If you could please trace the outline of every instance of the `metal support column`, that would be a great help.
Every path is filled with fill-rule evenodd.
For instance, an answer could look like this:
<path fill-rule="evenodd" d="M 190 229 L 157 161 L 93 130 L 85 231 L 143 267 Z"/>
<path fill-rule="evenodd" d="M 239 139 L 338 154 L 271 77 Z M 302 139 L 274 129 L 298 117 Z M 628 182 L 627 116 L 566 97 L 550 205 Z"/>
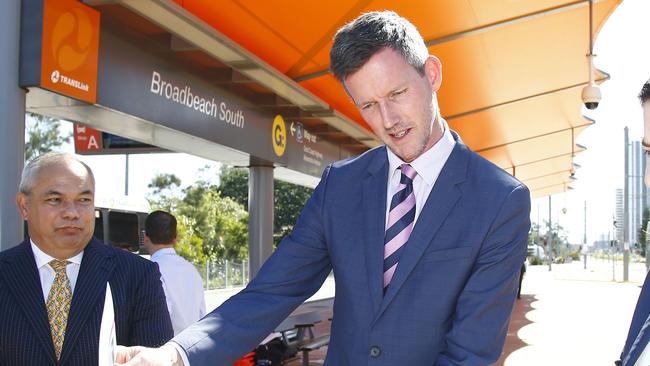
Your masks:
<path fill-rule="evenodd" d="M 21 12 L 21 1 L 0 1 L 0 8 L 0 70 L 0 157 L 0 170 L 2 174 L 0 181 L 0 250 L 4 250 L 21 243 L 23 236 L 23 224 L 16 207 L 15 198 L 24 161 L 25 92 L 19 85 L 20 24 Z"/>
<path fill-rule="evenodd" d="M 249 258 L 250 278 L 252 279 L 257 273 L 266 259 L 270 256 L 273 250 L 273 226 L 274 206 L 273 183 L 274 169 L 272 163 L 264 161 L 251 157 L 249 176 L 249 254 Z"/>

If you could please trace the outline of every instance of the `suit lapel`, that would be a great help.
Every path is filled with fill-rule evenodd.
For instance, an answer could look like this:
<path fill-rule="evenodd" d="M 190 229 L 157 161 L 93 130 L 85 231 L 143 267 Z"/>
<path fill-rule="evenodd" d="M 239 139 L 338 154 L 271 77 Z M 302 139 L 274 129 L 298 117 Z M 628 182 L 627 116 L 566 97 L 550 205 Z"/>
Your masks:
<path fill-rule="evenodd" d="M 1 274 L 5 279 L 5 284 L 22 310 L 25 318 L 33 330 L 31 332 L 43 347 L 43 351 L 49 356 L 52 365 L 56 363 L 53 345 L 51 339 L 49 323 L 39 275 L 31 248 L 29 240 L 20 244 L 20 249 L 16 256 L 13 257 L 10 264 L 10 270 Z"/>
<path fill-rule="evenodd" d="M 366 268 L 371 301 L 373 305 L 373 313 L 377 313 L 383 296 L 383 246 L 385 226 L 386 196 L 388 169 L 388 162 L 385 148 L 378 150 L 374 159 L 371 163 L 368 169 L 368 174 L 363 181 L 363 196 L 364 228 Z"/>
<path fill-rule="evenodd" d="M 425 250 L 430 244 L 446 218 L 461 196 L 461 191 L 456 185 L 465 180 L 469 155 L 469 150 L 455 135 L 457 142 L 434 185 L 419 216 L 399 261 L 397 268 L 382 302 L 380 312 L 376 315 L 379 317 L 391 302 L 414 268 Z"/>
<path fill-rule="evenodd" d="M 98 307 L 102 307 L 103 305 L 107 282 L 114 269 L 114 263 L 110 249 L 93 238 L 84 251 L 83 257 L 72 300 L 61 358 L 61 364 L 63 364 L 72 352 L 77 341 L 81 333 L 88 322 L 92 319 L 91 314 L 101 316 L 102 312 L 98 311 Z"/>

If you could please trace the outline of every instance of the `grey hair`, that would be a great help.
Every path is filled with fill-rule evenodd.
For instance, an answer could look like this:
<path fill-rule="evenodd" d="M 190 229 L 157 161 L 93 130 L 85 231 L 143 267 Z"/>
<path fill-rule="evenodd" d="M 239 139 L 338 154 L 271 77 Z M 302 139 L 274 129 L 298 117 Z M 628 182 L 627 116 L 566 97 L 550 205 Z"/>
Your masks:
<path fill-rule="evenodd" d="M 19 191 L 25 195 L 29 195 L 36 183 L 42 169 L 47 167 L 74 162 L 80 163 L 87 171 L 93 183 L 95 182 L 94 175 L 89 166 L 80 160 L 75 155 L 68 153 L 50 152 L 38 156 L 30 161 L 24 168 L 21 175 L 21 180 L 19 186 Z"/>
<path fill-rule="evenodd" d="M 330 52 L 330 70 L 340 82 L 344 82 L 347 77 L 359 69 L 377 52 L 386 47 L 390 48 L 402 54 L 406 61 L 420 73 L 424 75 L 424 66 L 429 54 L 423 38 L 413 24 L 393 11 L 383 11 L 365 13 L 339 29 L 334 38 L 334 42 Z"/>

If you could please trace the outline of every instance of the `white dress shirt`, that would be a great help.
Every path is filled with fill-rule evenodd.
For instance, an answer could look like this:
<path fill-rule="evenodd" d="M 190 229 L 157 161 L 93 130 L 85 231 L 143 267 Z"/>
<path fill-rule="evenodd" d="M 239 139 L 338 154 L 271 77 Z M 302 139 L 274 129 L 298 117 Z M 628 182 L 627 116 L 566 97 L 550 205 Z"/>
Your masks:
<path fill-rule="evenodd" d="M 43 292 L 44 301 L 47 302 L 48 296 L 56 275 L 54 269 L 49 264 L 50 261 L 57 259 L 42 251 L 31 239 L 31 247 L 33 252 L 41 283 L 41 287 Z M 72 262 L 66 266 L 66 272 L 71 286 L 72 294 L 74 291 L 80 268 L 81 262 L 83 255 L 83 251 L 73 257 L 66 260 Z"/>
<path fill-rule="evenodd" d="M 416 176 L 413 180 L 413 188 L 416 200 L 416 209 L 414 221 L 415 226 L 420 213 L 441 171 L 452 151 L 456 143 L 444 119 L 442 122 L 444 130 L 443 135 L 433 146 L 409 164 L 418 172 Z M 401 173 L 398 169 L 404 162 L 387 147 L 387 152 L 389 164 L 389 172 L 387 190 L 386 219 L 385 226 L 388 222 L 388 216 L 390 209 L 390 203 L 397 187 L 400 183 Z"/>
<path fill-rule="evenodd" d="M 204 316 L 206 312 L 205 307 L 204 293 L 202 280 L 197 270 L 190 262 L 179 256 L 173 248 L 165 248 L 155 251 L 151 257 L 151 261 L 158 263 L 161 274 L 161 279 L 166 298 L 167 304 L 175 335 Z"/>

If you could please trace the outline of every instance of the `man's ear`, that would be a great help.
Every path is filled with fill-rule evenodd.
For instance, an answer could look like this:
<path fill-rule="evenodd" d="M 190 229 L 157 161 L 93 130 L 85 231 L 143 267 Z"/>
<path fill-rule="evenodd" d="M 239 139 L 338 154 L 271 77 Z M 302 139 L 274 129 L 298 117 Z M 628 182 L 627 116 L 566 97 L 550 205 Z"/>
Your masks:
<path fill-rule="evenodd" d="M 28 212 L 27 206 L 26 203 L 27 197 L 24 193 L 20 192 L 19 192 L 16 197 L 16 202 L 18 210 L 20 215 L 23 220 L 27 220 Z"/>
<path fill-rule="evenodd" d="M 426 61 L 425 60 L 424 70 L 427 77 L 432 86 L 433 92 L 437 92 L 441 86 L 442 80 L 442 65 L 439 59 L 435 56 L 429 55 Z"/>

